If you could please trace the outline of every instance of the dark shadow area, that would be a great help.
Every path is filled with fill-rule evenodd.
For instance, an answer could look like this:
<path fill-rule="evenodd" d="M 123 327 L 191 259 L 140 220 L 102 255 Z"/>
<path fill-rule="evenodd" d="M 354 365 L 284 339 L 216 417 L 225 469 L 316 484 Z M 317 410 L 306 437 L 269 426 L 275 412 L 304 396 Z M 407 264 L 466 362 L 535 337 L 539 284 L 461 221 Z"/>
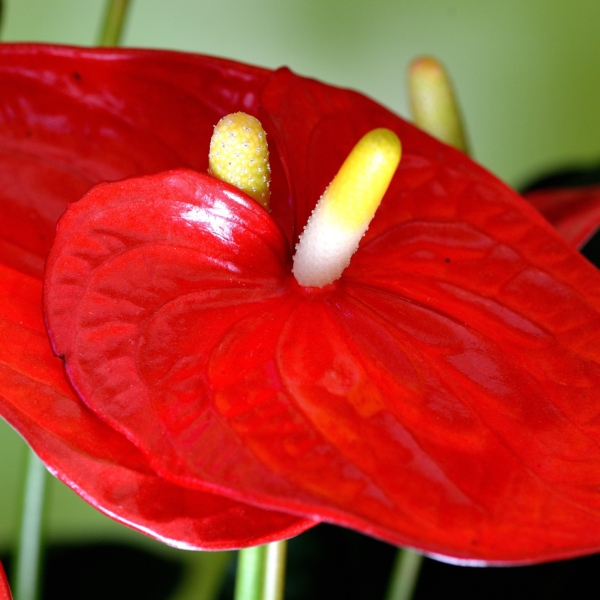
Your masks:
<path fill-rule="evenodd" d="M 583 599 L 596 597 L 597 575 L 600 570 L 600 554 L 577 559 L 524 567 L 482 568 L 457 567 L 430 560 L 425 561 L 414 600 L 427 600 L 435 598 L 470 600 L 480 599 L 493 600 L 507 599 L 514 600 L 530 600 L 536 598 L 547 600 L 560 600 Z"/>
<path fill-rule="evenodd" d="M 520 192 L 524 193 L 540 189 L 562 187 L 576 187 L 596 184 L 600 183 L 600 164 L 594 165 L 587 168 L 581 167 L 572 167 L 554 171 L 533 180 L 521 187 Z"/>
<path fill-rule="evenodd" d="M 170 561 L 139 549 L 119 544 L 94 544 L 92 545 L 72 545 L 51 546 L 46 549 L 41 600 L 130 600 L 136 598 L 147 600 L 166 600 L 172 596 L 181 580 L 183 572 L 183 564 L 176 561 Z M 11 572 L 11 556 L 0 557 L 10 579 Z"/>
<path fill-rule="evenodd" d="M 396 552 L 394 547 L 354 532 L 329 525 L 321 525 L 290 541 L 285 600 L 384 600 L 389 575 Z M 167 560 L 141 550 L 121 545 L 97 544 L 70 546 L 52 546 L 46 550 L 45 580 L 42 600 L 116 600 L 138 598 L 146 600 L 168 600 L 174 594 L 183 574 L 183 563 Z M 458 567 L 425 558 L 414 600 L 452 599 L 461 600 L 516 600 L 538 598 L 557 600 L 585 599 L 595 597 L 589 590 L 595 590 L 600 569 L 600 554 L 576 559 L 524 567 L 482 568 Z M 231 600 L 233 595 L 236 561 L 232 562 L 219 600 Z M 10 556 L 0 556 L 8 574 L 11 568 Z"/>
<path fill-rule="evenodd" d="M 580 251 L 583 256 L 585 257 L 596 266 L 600 268 L 600 231 L 596 231 L 592 237 L 587 241 Z"/>
<path fill-rule="evenodd" d="M 390 573 L 396 553 L 396 548 L 357 533 L 328 525 L 321 525 L 290 541 L 286 586 L 286 600 L 328 600 L 340 598 L 347 600 L 384 600 Z M 516 600 L 538 598 L 549 600 L 566 600 L 592 598 L 587 590 L 597 589 L 597 575 L 600 571 L 600 554 L 587 557 L 532 566 L 475 568 L 449 565 L 425 558 L 414 600 L 454 599 L 459 600 Z M 233 562 L 219 600 L 231 600 L 233 596 L 235 566 Z"/>

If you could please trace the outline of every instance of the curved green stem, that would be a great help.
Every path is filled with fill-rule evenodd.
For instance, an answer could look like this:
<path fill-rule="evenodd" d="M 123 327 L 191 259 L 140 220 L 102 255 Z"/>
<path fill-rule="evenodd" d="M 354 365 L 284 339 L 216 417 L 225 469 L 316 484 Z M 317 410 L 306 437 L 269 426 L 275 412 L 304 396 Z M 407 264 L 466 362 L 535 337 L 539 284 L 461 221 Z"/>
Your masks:
<path fill-rule="evenodd" d="M 423 559 L 423 555 L 417 552 L 407 549 L 399 548 L 392 571 L 388 590 L 386 596 L 386 600 L 410 600 L 413 596 L 418 579 Z"/>
<path fill-rule="evenodd" d="M 264 566 L 266 553 L 266 546 L 255 546 L 238 551 L 238 561 L 234 600 L 261 600 L 262 589 L 263 585 Z"/>
<path fill-rule="evenodd" d="M 265 545 L 239 550 L 238 566 L 235 590 L 234 600 L 282 600 L 284 591 L 287 541 L 286 540 Z"/>
<path fill-rule="evenodd" d="M 269 544 L 266 548 L 265 569 L 262 600 L 283 600 L 284 595 L 287 540 L 281 541 Z"/>
<path fill-rule="evenodd" d="M 19 540 L 14 575 L 14 600 L 36 600 L 39 594 L 39 588 L 41 565 L 42 534 L 43 524 L 45 494 L 47 477 L 46 468 L 30 448 L 28 449 L 24 490 Z"/>
<path fill-rule="evenodd" d="M 120 42 L 124 23 L 129 5 L 129 0 L 108 0 L 102 32 L 99 39 L 99 46 L 118 46 Z"/>

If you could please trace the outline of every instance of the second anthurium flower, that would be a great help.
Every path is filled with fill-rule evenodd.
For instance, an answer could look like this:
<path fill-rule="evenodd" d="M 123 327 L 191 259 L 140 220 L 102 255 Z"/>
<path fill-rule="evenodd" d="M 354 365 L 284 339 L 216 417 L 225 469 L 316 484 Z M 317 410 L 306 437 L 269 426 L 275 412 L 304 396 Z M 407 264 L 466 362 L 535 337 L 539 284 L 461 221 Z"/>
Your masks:
<path fill-rule="evenodd" d="M 63 380 L 60 363 L 40 341 L 39 259 L 51 240 L 32 241 L 25 252 L 5 253 L 3 308 L 4 380 L 0 392 L 0 410 L 30 441 L 50 467 L 99 508 L 164 540 L 194 547 L 235 547 L 290 536 L 320 519 L 454 560 L 495 563 L 522 563 L 575 555 L 600 549 L 599 443 L 597 396 L 600 389 L 600 281 L 597 271 L 561 240 L 545 220 L 512 191 L 457 151 L 437 142 L 363 96 L 280 71 L 272 72 L 202 57 L 160 53 L 18 50 L 4 53 L 23 94 L 41 84 L 66 94 L 63 120 L 113 124 L 117 139 L 126 139 L 141 158 L 125 173 L 104 144 L 50 128 L 42 106 L 28 109 L 15 143 L 46 160 L 33 162 L 42 183 L 35 203 L 49 208 L 51 178 L 41 176 L 47 158 L 78 152 L 80 173 L 114 172 L 110 179 L 179 167 L 194 167 L 98 186 L 63 216 L 48 267 L 45 296 L 48 328 L 75 394 Z M 292 252 L 315 204 L 362 135 L 386 127 L 402 141 L 402 161 L 360 245 L 339 278 L 324 287 L 300 285 L 292 274 Z M 210 130 L 204 122 L 241 109 L 260 119 L 267 132 L 271 153 L 271 213 L 243 192 L 206 174 Z M 191 143 L 188 124 L 175 107 L 177 97 L 201 125 Z M 133 107 L 125 101 L 141 78 L 147 91 Z M 106 480 L 98 484 L 99 468 L 85 470 L 90 463 L 105 465 Z M 139 79 L 113 86 L 128 69 Z M 18 67 L 37 52 L 37 69 Z M 183 527 L 188 509 L 196 537 Z M 14 212 L 26 212 L 20 195 Z M 69 191 L 61 178 L 57 196 Z M 143 481 L 157 491 L 154 502 Z M 174 87 L 166 100 L 165 79 Z M 33 390 L 35 400 L 18 402 Z"/>

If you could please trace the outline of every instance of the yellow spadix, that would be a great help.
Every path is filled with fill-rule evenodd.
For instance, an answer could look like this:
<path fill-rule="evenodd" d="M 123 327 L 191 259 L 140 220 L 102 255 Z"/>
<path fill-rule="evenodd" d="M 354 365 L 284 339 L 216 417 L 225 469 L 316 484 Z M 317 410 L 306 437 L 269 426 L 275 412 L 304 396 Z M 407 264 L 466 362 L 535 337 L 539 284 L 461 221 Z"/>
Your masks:
<path fill-rule="evenodd" d="M 401 154 L 401 145 L 397 136 L 389 129 L 375 129 L 364 136 L 353 149 L 317 204 L 297 244 L 293 267 L 293 274 L 300 285 L 322 287 L 338 279 L 348 264 L 378 207 L 398 166 Z"/>
<path fill-rule="evenodd" d="M 414 61 L 409 68 L 408 77 L 408 86 L 411 110 L 415 124 L 438 139 L 468 154 L 468 147 L 460 112 L 449 76 L 440 62 L 430 57 L 423 57 Z"/>
<path fill-rule="evenodd" d="M 270 174 L 269 155 L 265 132 L 260 122 L 255 118 L 243 112 L 238 112 L 223 117 L 215 127 L 210 143 L 209 162 L 209 173 L 215 177 L 231 184 L 249 195 L 269 210 L 269 196 Z"/>

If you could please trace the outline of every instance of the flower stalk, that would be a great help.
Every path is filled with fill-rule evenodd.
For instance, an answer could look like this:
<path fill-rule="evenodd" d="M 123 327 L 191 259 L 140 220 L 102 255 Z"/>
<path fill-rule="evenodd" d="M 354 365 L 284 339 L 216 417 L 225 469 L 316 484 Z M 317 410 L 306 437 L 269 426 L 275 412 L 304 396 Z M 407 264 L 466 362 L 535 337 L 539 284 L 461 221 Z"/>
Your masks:
<path fill-rule="evenodd" d="M 21 519 L 16 565 L 14 573 L 14 600 L 36 600 L 39 596 L 41 566 L 42 540 L 44 509 L 47 478 L 46 468 L 32 450 L 28 448 L 27 457 L 23 498 L 23 511 Z"/>
<path fill-rule="evenodd" d="M 283 540 L 265 545 L 239 550 L 237 575 L 234 600 L 282 600 L 284 595 L 285 571 L 287 541 Z"/>
<path fill-rule="evenodd" d="M 417 584 L 424 556 L 420 553 L 406 548 L 399 548 L 393 567 L 386 596 L 386 600 L 409 600 L 413 597 Z"/>
<path fill-rule="evenodd" d="M 262 591 L 266 546 L 256 546 L 240 550 L 238 554 L 238 561 L 234 600 L 260 600 Z"/>
<path fill-rule="evenodd" d="M 99 38 L 98 45 L 103 46 L 118 46 L 121 40 L 124 23 L 126 18 L 128 9 L 130 4 L 129 0 L 109 0 L 106 9 L 104 22 L 101 34 Z"/>
<path fill-rule="evenodd" d="M 265 559 L 265 569 L 262 600 L 282 600 L 284 596 L 285 573 L 287 540 L 272 543 L 267 545 Z"/>

